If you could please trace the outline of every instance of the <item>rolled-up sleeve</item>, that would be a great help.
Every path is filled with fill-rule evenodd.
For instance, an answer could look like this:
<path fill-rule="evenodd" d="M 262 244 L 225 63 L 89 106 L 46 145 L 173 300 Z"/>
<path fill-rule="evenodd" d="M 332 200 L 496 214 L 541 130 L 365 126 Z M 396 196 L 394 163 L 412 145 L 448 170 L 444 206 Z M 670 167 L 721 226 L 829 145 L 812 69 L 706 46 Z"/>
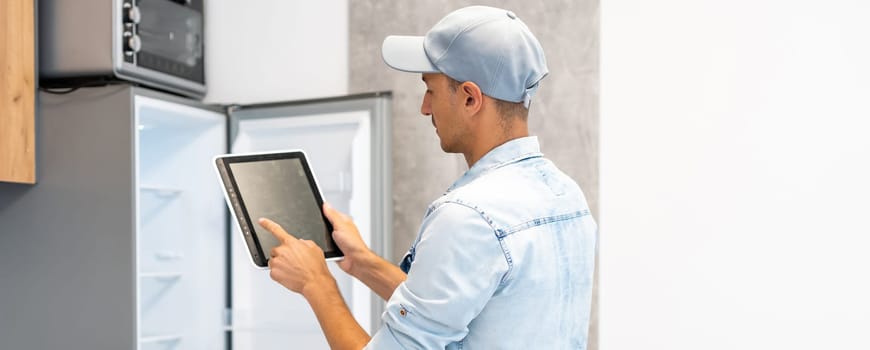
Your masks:
<path fill-rule="evenodd" d="M 468 325 L 481 311 L 496 291 L 509 268 L 506 256 L 494 231 L 482 213 L 471 207 L 463 204 L 449 202 L 439 206 L 424 219 L 414 261 L 406 280 L 399 285 L 387 303 L 386 310 L 382 316 L 383 323 L 381 329 L 373 336 L 366 349 L 378 350 L 395 349 L 444 349 L 448 344 L 462 340 L 468 334 Z"/>

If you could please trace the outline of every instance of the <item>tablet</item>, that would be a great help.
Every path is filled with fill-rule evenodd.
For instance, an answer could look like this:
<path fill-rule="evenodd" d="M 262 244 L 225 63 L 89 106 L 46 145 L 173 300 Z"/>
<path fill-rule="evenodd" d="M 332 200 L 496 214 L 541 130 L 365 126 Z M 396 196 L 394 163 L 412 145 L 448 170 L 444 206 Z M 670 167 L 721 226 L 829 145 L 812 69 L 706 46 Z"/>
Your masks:
<path fill-rule="evenodd" d="M 253 262 L 256 266 L 264 268 L 268 266 L 270 251 L 281 243 L 256 221 L 260 218 L 268 218 L 279 224 L 294 237 L 313 241 L 323 250 L 327 260 L 342 258 L 343 254 L 332 238 L 333 227 L 322 212 L 323 202 L 319 188 L 303 151 L 299 150 L 288 151 L 248 154 L 231 154 L 216 156 L 214 160 L 224 190 L 225 198 L 245 241 Z"/>

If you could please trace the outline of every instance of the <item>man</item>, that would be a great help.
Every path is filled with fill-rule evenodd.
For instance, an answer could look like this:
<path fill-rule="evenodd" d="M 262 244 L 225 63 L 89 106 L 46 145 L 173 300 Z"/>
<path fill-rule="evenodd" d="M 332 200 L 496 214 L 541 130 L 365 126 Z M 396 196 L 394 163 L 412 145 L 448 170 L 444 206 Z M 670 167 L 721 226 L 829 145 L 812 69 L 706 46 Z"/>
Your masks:
<path fill-rule="evenodd" d="M 387 302 L 381 329 L 370 338 L 352 318 L 325 263 L 322 252 L 314 242 L 296 239 L 268 219 L 259 222 L 283 242 L 270 253 L 271 278 L 308 299 L 332 349 L 586 349 L 597 228 L 580 187 L 540 154 L 537 138 L 528 136 L 527 117 L 531 99 L 547 71 L 543 50 L 528 28 L 510 11 L 476 5 L 458 10 L 441 19 L 424 37 L 387 37 L 381 50 L 386 64 L 401 71 L 421 73 L 427 88 L 420 111 L 431 118 L 444 152 L 463 154 L 470 168 L 443 196 L 432 203 L 426 213 L 417 238 L 399 268 L 372 253 L 363 242 L 351 219 L 324 204 L 324 213 L 334 226 L 333 238 L 347 256 L 338 264 L 344 271 L 359 279 Z"/>

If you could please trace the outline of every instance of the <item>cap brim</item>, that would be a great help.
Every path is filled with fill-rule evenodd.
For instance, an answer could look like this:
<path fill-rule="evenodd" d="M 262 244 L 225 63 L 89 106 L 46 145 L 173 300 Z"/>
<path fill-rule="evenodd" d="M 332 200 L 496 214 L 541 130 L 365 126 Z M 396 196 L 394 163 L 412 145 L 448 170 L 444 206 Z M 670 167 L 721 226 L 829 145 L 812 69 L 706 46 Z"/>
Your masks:
<path fill-rule="evenodd" d="M 416 73 L 436 73 L 440 71 L 431 63 L 426 54 L 423 45 L 424 37 L 420 36 L 388 36 L 384 41 L 382 47 L 382 56 L 385 63 L 392 68 L 401 71 Z"/>

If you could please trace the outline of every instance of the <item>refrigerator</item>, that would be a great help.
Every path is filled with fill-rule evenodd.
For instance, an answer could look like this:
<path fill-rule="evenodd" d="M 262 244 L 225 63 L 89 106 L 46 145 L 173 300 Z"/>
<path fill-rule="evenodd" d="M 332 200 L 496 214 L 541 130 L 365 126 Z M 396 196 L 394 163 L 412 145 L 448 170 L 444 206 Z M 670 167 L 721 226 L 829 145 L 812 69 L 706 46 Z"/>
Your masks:
<path fill-rule="evenodd" d="M 313 100 L 242 106 L 216 106 L 127 84 L 80 89 L 64 94 L 40 93 L 37 124 L 37 185 L 0 184 L 0 349 L 135 349 L 139 350 L 222 349 L 325 349 L 329 348 L 314 315 L 302 297 L 287 290 L 270 279 L 268 270 L 258 269 L 251 262 L 236 223 L 231 221 L 211 158 L 218 154 L 304 149 L 327 202 L 353 218 L 367 244 L 380 256 L 390 256 L 391 228 L 390 163 L 390 93 L 374 93 Z M 328 263 L 346 303 L 364 330 L 376 331 L 384 303 L 364 285 L 343 273 L 334 263 Z"/>

